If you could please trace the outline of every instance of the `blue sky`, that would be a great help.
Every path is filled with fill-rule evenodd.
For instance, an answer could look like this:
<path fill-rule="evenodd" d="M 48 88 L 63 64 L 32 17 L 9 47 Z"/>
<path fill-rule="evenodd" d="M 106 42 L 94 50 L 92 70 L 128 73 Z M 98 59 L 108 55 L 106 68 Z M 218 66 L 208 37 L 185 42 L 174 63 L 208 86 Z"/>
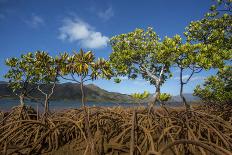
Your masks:
<path fill-rule="evenodd" d="M 44 50 L 48 52 L 52 55 L 56 55 L 60 52 L 66 51 L 70 53 L 74 50 L 78 50 L 83 47 L 86 50 L 93 50 L 97 57 L 101 57 L 108 58 L 111 52 L 111 48 L 108 44 L 108 39 L 115 35 L 132 31 L 136 28 L 140 28 L 153 27 L 161 39 L 166 36 L 172 37 L 176 34 L 182 35 L 185 28 L 191 21 L 201 19 L 208 10 L 213 1 L 209 0 L 165 0 L 145 0 L 141 1 L 137 0 L 114 0 L 67 0 L 42 0 L 38 1 L 34 0 L 0 0 L 0 80 L 4 80 L 3 76 L 7 69 L 4 64 L 4 60 L 9 57 L 18 57 L 21 53 L 32 52 L 38 50 Z M 154 87 L 142 79 L 130 80 L 124 78 L 120 84 L 116 84 L 111 81 L 102 80 L 98 80 L 93 83 L 109 91 L 119 92 L 129 94 L 136 92 L 143 92 L 145 89 L 152 93 L 156 90 Z M 174 76 L 163 85 L 161 91 L 170 93 L 176 96 L 179 92 L 178 70 L 173 69 Z M 197 83 L 202 83 L 204 78 L 216 73 L 213 71 L 203 72 L 194 76 L 192 81 L 185 87 L 185 93 L 191 93 Z M 187 72 L 183 75 L 187 76 L 189 73 Z"/>

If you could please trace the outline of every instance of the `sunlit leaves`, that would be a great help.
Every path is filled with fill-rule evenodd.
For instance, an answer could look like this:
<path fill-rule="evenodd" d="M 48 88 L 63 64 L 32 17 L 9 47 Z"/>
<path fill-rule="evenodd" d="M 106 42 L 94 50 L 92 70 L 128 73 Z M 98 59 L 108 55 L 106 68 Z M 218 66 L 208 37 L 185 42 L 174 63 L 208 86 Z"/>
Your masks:
<path fill-rule="evenodd" d="M 159 95 L 159 99 L 162 103 L 163 102 L 167 101 L 171 99 L 171 95 L 167 93 L 162 93 Z"/>
<path fill-rule="evenodd" d="M 231 11 L 232 6 L 232 2 L 229 0 L 221 0 L 212 5 L 210 9 L 210 10 L 211 11 L 204 16 L 206 17 L 201 20 L 195 21 L 190 23 L 190 24 L 186 29 L 185 35 L 187 36 L 187 40 L 189 41 L 198 42 L 202 42 L 206 44 L 210 44 L 216 47 L 220 50 L 226 49 L 231 51 L 232 43 L 232 13 L 232 9 Z"/>
<path fill-rule="evenodd" d="M 115 78 L 114 81 L 116 83 L 120 83 L 121 81 L 121 79 L 119 78 Z"/>
<path fill-rule="evenodd" d="M 15 58 L 15 57 L 7 59 L 5 63 L 9 68 L 8 72 L 6 73 L 4 77 L 9 80 L 9 85 L 16 94 L 26 94 L 28 90 L 28 85 L 31 84 L 31 85 L 35 83 L 36 81 L 34 75 L 35 71 L 34 66 L 34 58 L 33 54 L 29 52 L 28 54 L 23 55 L 22 54 L 20 58 Z"/>
<path fill-rule="evenodd" d="M 133 79 L 137 78 L 140 74 L 141 76 L 152 84 L 156 85 L 161 82 L 162 84 L 166 78 L 169 77 L 169 68 L 171 64 L 170 59 L 170 55 L 162 51 L 166 50 L 166 51 L 170 49 L 161 46 L 157 35 L 150 26 L 146 30 L 140 29 L 136 29 L 133 31 L 128 33 L 115 36 L 111 38 L 111 44 L 113 51 L 110 56 L 110 60 L 118 76 L 128 76 L 128 78 Z M 156 80 L 160 77 L 161 70 L 163 66 L 165 66 L 164 73 L 162 76 L 161 81 Z M 171 44 L 174 45 L 167 40 L 167 44 Z M 152 74 L 148 74 L 149 71 Z"/>
<path fill-rule="evenodd" d="M 142 92 L 144 93 L 135 93 L 131 94 L 132 97 L 136 99 L 144 99 L 148 97 L 149 96 L 149 92 L 147 91 Z"/>
<path fill-rule="evenodd" d="M 98 78 L 104 78 L 109 79 L 112 77 L 113 73 L 112 74 L 111 64 L 106 60 L 102 58 L 99 58 L 96 60 L 94 55 L 92 51 L 90 51 L 84 52 L 82 49 L 78 52 L 74 52 L 73 55 L 68 55 L 67 53 L 61 54 L 59 55 L 61 56 L 56 59 L 57 63 L 58 61 L 59 73 L 62 77 L 63 76 L 71 74 L 74 78 L 75 75 L 82 78 L 82 80 L 86 79 L 91 80 L 95 80 Z"/>
<path fill-rule="evenodd" d="M 39 51 L 35 52 L 35 64 L 34 62 L 35 71 L 34 75 L 37 79 L 37 83 L 40 84 L 46 84 L 53 83 L 57 81 L 58 71 L 58 67 L 56 63 L 55 64 L 55 59 L 48 54 L 47 52 L 42 51 Z"/>
<path fill-rule="evenodd" d="M 232 67 L 230 66 L 226 66 L 218 72 L 216 76 L 211 76 L 205 80 L 203 87 L 202 88 L 199 84 L 195 89 L 193 94 L 199 97 L 204 101 L 207 103 L 211 103 L 216 104 L 214 103 L 225 104 L 231 104 L 232 102 Z"/>

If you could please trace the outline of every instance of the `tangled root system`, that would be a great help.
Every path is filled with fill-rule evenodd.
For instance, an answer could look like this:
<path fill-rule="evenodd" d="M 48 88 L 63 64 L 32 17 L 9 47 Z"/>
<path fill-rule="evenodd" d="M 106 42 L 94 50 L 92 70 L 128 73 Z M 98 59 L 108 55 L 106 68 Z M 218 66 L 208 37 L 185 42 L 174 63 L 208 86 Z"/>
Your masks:
<path fill-rule="evenodd" d="M 121 155 L 130 153 L 130 147 L 132 134 L 133 136 L 134 154 L 148 154 L 152 155 L 171 154 L 205 154 L 232 155 L 232 119 L 231 117 L 232 111 L 230 107 L 223 111 L 208 108 L 200 106 L 193 109 L 187 112 L 185 110 L 166 108 L 155 108 L 150 114 L 146 108 L 138 107 L 137 109 L 117 107 L 108 108 L 98 107 L 88 107 L 88 114 L 91 132 L 93 136 L 96 152 L 96 154 L 114 154 Z M 87 141 L 87 133 L 85 129 L 84 113 L 84 109 L 71 109 L 51 114 L 46 117 L 38 116 L 35 110 L 24 106 L 19 106 L 12 109 L 7 115 L 3 113 L 0 114 L 0 154 L 57 154 L 68 147 L 67 151 L 73 152 L 73 154 L 90 154 L 89 147 Z"/>

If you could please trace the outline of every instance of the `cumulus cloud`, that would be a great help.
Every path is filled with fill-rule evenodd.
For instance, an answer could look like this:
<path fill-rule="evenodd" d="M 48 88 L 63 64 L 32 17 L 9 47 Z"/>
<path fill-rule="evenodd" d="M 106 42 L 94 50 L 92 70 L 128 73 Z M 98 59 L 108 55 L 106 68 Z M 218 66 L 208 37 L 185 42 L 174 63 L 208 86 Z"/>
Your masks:
<path fill-rule="evenodd" d="M 60 33 L 58 38 L 62 40 L 67 40 L 70 42 L 76 42 L 80 43 L 83 47 L 88 48 L 99 48 L 106 47 L 109 40 L 109 38 L 101 34 L 103 33 L 99 32 L 96 32 L 93 27 L 92 27 L 87 23 L 79 19 L 68 19 L 64 20 L 63 24 L 59 29 L 59 31 Z"/>
<path fill-rule="evenodd" d="M 105 11 L 103 11 L 99 12 L 98 14 L 99 18 L 100 18 L 106 21 L 113 17 L 114 16 L 114 12 L 112 7 L 107 8 Z"/>
<path fill-rule="evenodd" d="M 25 20 L 25 23 L 29 25 L 30 27 L 34 28 L 38 28 L 40 26 L 44 25 L 45 23 L 43 18 L 37 15 L 32 15 L 30 19 Z"/>

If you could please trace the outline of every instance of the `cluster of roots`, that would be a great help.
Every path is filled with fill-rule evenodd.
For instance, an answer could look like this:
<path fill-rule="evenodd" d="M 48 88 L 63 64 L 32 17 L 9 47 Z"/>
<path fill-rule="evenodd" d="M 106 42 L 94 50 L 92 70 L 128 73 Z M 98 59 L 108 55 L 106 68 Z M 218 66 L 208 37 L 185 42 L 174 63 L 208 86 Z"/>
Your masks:
<path fill-rule="evenodd" d="M 114 155 L 133 154 L 137 155 L 142 154 L 158 155 L 165 154 L 209 154 L 228 155 L 232 154 L 232 108 L 227 108 L 225 112 L 201 106 L 193 108 L 187 112 L 183 109 L 174 109 L 166 107 L 155 108 L 148 113 L 147 108 L 143 107 L 132 108 L 118 107 L 105 108 L 101 107 L 87 107 L 89 124 L 92 135 L 93 142 L 96 155 L 101 154 Z M 85 116 L 84 109 L 71 109 L 53 113 L 45 117 L 42 115 L 38 115 L 36 111 L 26 106 L 19 106 L 14 108 L 8 113 L 0 113 L 0 154 L 4 154 L 8 155 L 13 154 L 90 154 L 90 147 L 88 141 L 88 135 L 86 131 Z"/>

